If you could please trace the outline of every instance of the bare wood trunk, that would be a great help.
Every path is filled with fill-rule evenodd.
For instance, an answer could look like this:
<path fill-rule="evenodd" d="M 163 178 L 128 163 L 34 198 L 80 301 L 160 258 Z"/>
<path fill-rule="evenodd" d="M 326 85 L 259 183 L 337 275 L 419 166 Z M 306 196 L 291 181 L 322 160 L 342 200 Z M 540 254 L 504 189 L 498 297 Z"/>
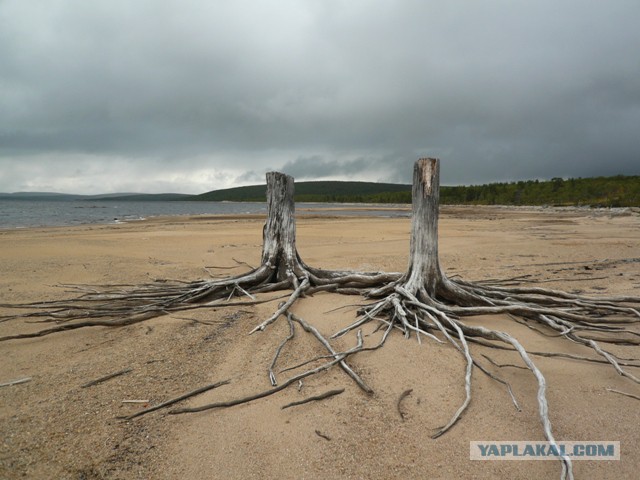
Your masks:
<path fill-rule="evenodd" d="M 439 263 L 438 254 L 438 223 L 439 201 L 439 160 L 434 158 L 424 158 L 417 161 L 414 166 L 412 197 L 412 226 L 410 248 L 409 266 L 404 278 L 401 282 L 409 292 L 423 300 L 434 297 L 439 284 L 443 277 Z"/>
<path fill-rule="evenodd" d="M 270 281 L 281 281 L 288 280 L 302 273 L 301 263 L 296 248 L 296 236 L 294 190 L 294 178 L 279 172 L 268 172 L 266 176 L 267 184 L 267 219 L 263 231 L 262 265 L 272 269 L 273 273 L 270 277 Z"/>

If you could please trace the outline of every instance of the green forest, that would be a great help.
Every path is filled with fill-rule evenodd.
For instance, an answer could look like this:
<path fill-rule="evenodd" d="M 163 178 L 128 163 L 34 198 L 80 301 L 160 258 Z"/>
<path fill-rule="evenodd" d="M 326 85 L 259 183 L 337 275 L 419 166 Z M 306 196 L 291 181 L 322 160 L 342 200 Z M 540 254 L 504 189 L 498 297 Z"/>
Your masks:
<path fill-rule="evenodd" d="M 495 183 L 478 186 L 444 187 L 441 191 L 441 202 L 446 204 L 511 205 L 536 205 L 613 207 L 640 206 L 640 176 L 615 176 L 611 177 L 579 178 L 565 180 L 561 178 L 554 178 L 548 181 L 522 181 L 506 183 Z"/>
<path fill-rule="evenodd" d="M 411 203 L 410 185 L 384 183 L 336 181 L 310 181 L 308 182 L 295 182 L 295 200 L 301 202 L 369 203 Z M 192 197 L 190 200 L 219 201 L 251 201 L 262 202 L 266 200 L 266 185 L 256 185 L 254 186 L 238 187 L 214 191 Z M 409 191 L 409 196 L 405 200 L 404 195 Z"/>
<path fill-rule="evenodd" d="M 640 206 L 640 176 L 620 176 L 611 177 L 575 178 L 566 179 L 556 178 L 546 181 L 534 180 L 466 186 L 441 186 L 440 203 L 445 204 L 495 205 L 536 205 L 614 207 Z M 316 181 L 318 182 L 295 182 L 295 200 L 299 202 L 374 203 L 411 203 L 411 186 L 407 185 L 363 182 Z M 265 201 L 265 184 L 214 191 L 188 198 L 190 200 L 223 201 Z"/>

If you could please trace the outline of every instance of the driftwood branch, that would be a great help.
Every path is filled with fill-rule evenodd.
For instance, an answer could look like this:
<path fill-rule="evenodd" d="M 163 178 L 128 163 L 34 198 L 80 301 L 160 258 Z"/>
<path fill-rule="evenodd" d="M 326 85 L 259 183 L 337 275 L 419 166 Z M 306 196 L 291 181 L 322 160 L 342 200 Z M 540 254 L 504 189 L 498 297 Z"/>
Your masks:
<path fill-rule="evenodd" d="M 97 379 L 93 380 L 81 385 L 81 388 L 87 388 L 101 383 L 114 378 L 128 373 L 132 371 L 132 368 L 128 368 L 112 373 L 108 374 Z"/>
<path fill-rule="evenodd" d="M 331 361 L 317 367 L 294 376 L 283 383 L 271 389 L 262 391 L 248 396 L 228 401 L 217 402 L 197 407 L 177 409 L 169 412 L 171 414 L 194 413 L 211 409 L 226 408 L 246 403 L 272 395 L 285 389 L 289 386 L 305 378 L 326 370 L 335 365 L 348 356 L 363 350 L 362 337 L 359 331 L 358 338 L 358 344 L 353 348 L 339 355 Z"/>
<path fill-rule="evenodd" d="M 184 400 L 221 386 L 229 384 L 231 380 L 226 380 L 207 385 L 194 390 L 174 398 L 140 411 L 134 414 L 121 418 L 124 420 L 130 420 L 138 417 L 158 410 L 167 407 Z"/>
<path fill-rule="evenodd" d="M 315 432 L 316 435 L 328 441 L 331 441 L 331 437 L 330 437 L 327 435 L 316 429 Z"/>
<path fill-rule="evenodd" d="M 27 377 L 19 379 L 16 380 L 3 383 L 0 383 L 0 387 L 4 387 L 16 385 L 26 383 L 32 380 L 32 378 L 30 377 Z"/>
<path fill-rule="evenodd" d="M 325 399 L 342 393 L 346 390 L 343 387 L 342 389 L 330 390 L 319 395 L 306 398 L 302 400 L 292 402 L 281 407 L 281 409 L 286 409 L 291 407 L 305 404 L 313 401 L 317 401 Z"/>
<path fill-rule="evenodd" d="M 406 414 L 402 411 L 401 406 L 403 400 L 413 392 L 413 389 L 407 389 L 401 393 L 396 404 L 396 407 L 399 414 L 402 420 L 404 421 L 405 417 Z"/>

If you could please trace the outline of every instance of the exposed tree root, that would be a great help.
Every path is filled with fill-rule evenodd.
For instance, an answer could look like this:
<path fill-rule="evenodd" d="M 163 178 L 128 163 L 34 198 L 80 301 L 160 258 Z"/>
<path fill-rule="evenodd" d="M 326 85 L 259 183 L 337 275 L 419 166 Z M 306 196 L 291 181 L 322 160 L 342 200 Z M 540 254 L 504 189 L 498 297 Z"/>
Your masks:
<path fill-rule="evenodd" d="M 24 318 L 29 319 L 40 318 L 42 322 L 57 322 L 57 326 L 34 332 L 24 333 L 0 337 L 0 341 L 40 337 L 55 333 L 87 327 L 120 327 L 134 324 L 159 316 L 194 309 L 254 305 L 275 299 L 256 299 L 255 294 L 278 291 L 292 290 L 288 300 L 268 319 L 256 327 L 253 331 L 263 330 L 289 308 L 299 297 L 323 291 L 347 294 L 364 294 L 371 288 L 399 278 L 400 274 L 375 272 L 331 271 L 310 267 L 301 260 L 295 245 L 295 227 L 293 193 L 293 178 L 276 172 L 272 172 L 267 175 L 267 194 L 268 200 L 267 221 L 264 228 L 261 266 L 248 272 L 223 279 L 208 279 L 189 282 L 161 280 L 140 285 L 60 285 L 80 295 L 66 300 L 20 304 L 1 304 L 2 308 L 23 309 L 28 313 L 0 317 L 0 321 Z M 232 303 L 230 299 L 248 297 L 244 301 Z"/>
<path fill-rule="evenodd" d="M 170 414 L 193 413 L 212 409 L 230 407 L 246 403 L 272 395 L 285 389 L 289 386 L 305 378 L 326 370 L 339 363 L 351 355 L 364 350 L 362 336 L 358 331 L 358 342 L 356 346 L 351 349 L 336 355 L 334 359 L 319 366 L 299 374 L 293 376 L 283 383 L 270 389 L 266 390 L 241 398 L 229 401 L 217 402 L 197 407 L 177 409 L 169 412 Z"/>
<path fill-rule="evenodd" d="M 636 400 L 640 400 L 640 396 L 617 390 L 608 388 L 606 390 L 610 392 L 636 399 Z"/>

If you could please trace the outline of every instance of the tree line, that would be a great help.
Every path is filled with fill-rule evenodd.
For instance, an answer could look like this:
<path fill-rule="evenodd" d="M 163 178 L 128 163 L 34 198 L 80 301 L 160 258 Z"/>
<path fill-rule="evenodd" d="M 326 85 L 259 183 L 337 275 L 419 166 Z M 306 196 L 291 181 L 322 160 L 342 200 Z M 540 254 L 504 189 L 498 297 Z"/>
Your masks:
<path fill-rule="evenodd" d="M 617 207 L 640 206 L 640 176 L 620 176 L 579 178 L 519 181 L 466 186 L 440 186 L 440 203 L 445 204 L 488 205 L 535 205 Z M 316 181 L 318 182 L 295 182 L 295 202 L 366 203 L 411 204 L 411 185 L 391 184 L 363 182 Z M 219 201 L 244 201 L 265 202 L 265 185 L 256 185 L 214 191 L 188 198 L 188 200 Z"/>
<path fill-rule="evenodd" d="M 557 177 L 547 181 L 532 180 L 467 186 L 442 186 L 440 192 L 440 200 L 442 204 L 495 205 L 537 205 L 570 206 L 616 207 L 640 206 L 640 176 L 615 176 L 613 177 L 578 178 L 563 179 Z M 374 193 L 358 192 L 356 187 L 349 193 L 335 193 L 331 192 L 311 194 L 302 193 L 296 194 L 296 201 L 305 202 L 372 203 L 411 203 L 411 187 L 407 185 L 405 189 L 394 191 L 385 191 Z"/>

